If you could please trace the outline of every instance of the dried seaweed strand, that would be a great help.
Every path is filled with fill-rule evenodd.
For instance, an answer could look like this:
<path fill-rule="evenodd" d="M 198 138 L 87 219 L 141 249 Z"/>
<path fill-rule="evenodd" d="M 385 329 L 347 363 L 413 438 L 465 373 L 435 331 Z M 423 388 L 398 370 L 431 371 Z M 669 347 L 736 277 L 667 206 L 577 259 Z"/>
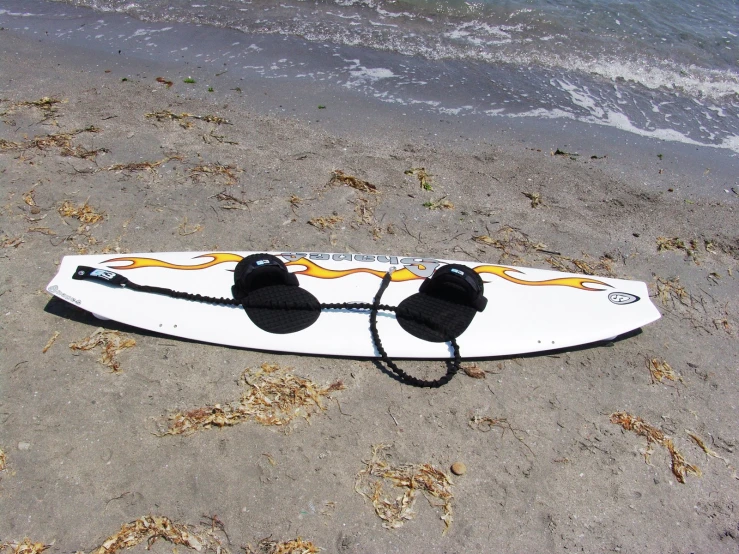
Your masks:
<path fill-rule="evenodd" d="M 725 463 L 726 467 L 732 471 L 732 475 L 734 479 L 739 479 L 739 475 L 737 475 L 736 469 L 730 464 L 729 460 L 721 456 L 705 444 L 705 443 L 698 435 L 691 431 L 686 429 L 685 431 L 688 435 L 704 452 L 708 456 L 716 458 L 721 460 Z"/>
<path fill-rule="evenodd" d="M 55 331 L 50 338 L 42 350 L 42 353 L 46 353 L 52 346 L 58 337 L 59 337 L 60 333 L 59 331 Z"/>
<path fill-rule="evenodd" d="M 198 115 L 186 113 L 176 114 L 168 110 L 161 111 L 144 114 L 146 118 L 155 118 L 159 121 L 167 120 L 184 120 L 189 118 L 196 119 L 211 123 L 219 124 L 231 124 L 229 121 L 219 116 L 211 115 Z M 170 81 L 158 81 L 164 83 L 169 85 Z"/>
<path fill-rule="evenodd" d="M 383 520 L 383 528 L 394 529 L 400 527 L 414 516 L 413 508 L 419 491 L 423 493 L 433 506 L 441 507 L 443 514 L 441 518 L 445 524 L 444 535 L 452 524 L 452 503 L 453 495 L 451 490 L 452 482 L 449 476 L 429 464 L 404 464 L 397 466 L 392 466 L 387 462 L 384 452 L 390 446 L 384 444 L 372 445 L 372 457 L 358 474 L 355 483 L 355 491 L 371 502 L 377 515 Z M 392 500 L 384 495 L 383 483 L 389 483 L 392 487 L 403 491 L 401 495 Z M 437 498 L 444 503 L 440 506 L 433 504 L 430 497 Z"/>
<path fill-rule="evenodd" d="M 330 398 L 331 393 L 346 388 L 341 381 L 325 386 L 321 386 L 307 379 L 294 375 L 291 368 L 282 368 L 275 364 L 264 363 L 259 370 L 246 369 L 242 376 L 242 383 L 249 388 L 242 395 L 240 402 L 235 406 L 230 404 L 201 407 L 182 413 L 176 413 L 168 417 L 168 428 L 162 435 L 190 434 L 201 429 L 232 426 L 245 421 L 252 420 L 264 425 L 285 427 L 287 433 L 287 427 L 296 417 L 303 417 L 307 422 L 314 413 L 326 411 L 322 398 Z"/>
<path fill-rule="evenodd" d="M 289 541 L 281 542 L 274 541 L 269 538 L 262 539 L 254 550 L 249 544 L 244 547 L 244 554 L 316 554 L 322 550 L 309 541 L 305 541 L 300 537 Z"/>
<path fill-rule="evenodd" d="M 69 346 L 72 350 L 90 350 L 100 345 L 103 347 L 103 353 L 98 361 L 104 365 L 111 368 L 114 372 L 120 371 L 120 363 L 116 358 L 119 353 L 124 349 L 135 346 L 136 342 L 134 339 L 123 336 L 120 332 L 106 330 L 102 328 L 98 328 L 95 332 L 80 341 L 71 343 Z"/>
<path fill-rule="evenodd" d="M 0 543 L 0 553 L 3 553 L 5 549 L 10 549 L 11 554 L 40 554 L 52 545 L 46 545 L 43 543 L 37 542 L 33 542 L 27 537 L 19 542 Z"/>
<path fill-rule="evenodd" d="M 678 481 L 684 484 L 688 474 L 699 476 L 703 475 L 701 471 L 697 466 L 687 463 L 682 455 L 676 448 L 671 438 L 666 435 L 660 430 L 647 423 L 643 419 L 634 416 L 625 412 L 616 412 L 612 414 L 610 419 L 612 423 L 621 425 L 625 429 L 647 438 L 648 448 L 645 454 L 645 461 L 649 464 L 649 459 L 652 452 L 651 448 L 653 443 L 659 444 L 667 449 L 671 457 L 671 468 L 673 473 Z"/>
<path fill-rule="evenodd" d="M 114 554 L 119 551 L 133 547 L 145 541 L 148 549 L 159 539 L 163 539 L 175 545 L 182 545 L 200 552 L 211 549 L 216 551 L 220 551 L 220 541 L 210 533 L 197 533 L 193 531 L 186 525 L 173 522 L 168 517 L 148 515 L 123 525 L 119 531 L 107 539 L 90 554 Z"/>
<path fill-rule="evenodd" d="M 674 370 L 665 360 L 657 358 L 650 358 L 646 362 L 652 378 L 652 382 L 661 382 L 665 379 L 675 382 L 678 381 L 685 383 L 681 376 L 675 374 Z"/>
<path fill-rule="evenodd" d="M 351 187 L 362 192 L 377 193 L 379 192 L 376 186 L 367 181 L 346 173 L 338 169 L 333 171 L 330 179 L 328 183 L 329 187 L 337 184 Z"/>

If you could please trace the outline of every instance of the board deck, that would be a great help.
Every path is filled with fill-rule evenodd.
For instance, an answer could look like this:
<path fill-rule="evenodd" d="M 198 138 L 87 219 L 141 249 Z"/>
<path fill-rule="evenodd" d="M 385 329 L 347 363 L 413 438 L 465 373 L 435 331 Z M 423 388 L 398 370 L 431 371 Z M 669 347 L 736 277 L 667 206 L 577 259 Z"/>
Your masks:
<path fill-rule="evenodd" d="M 397 256 L 295 252 L 274 252 L 298 278 L 301 287 L 312 293 L 321 303 L 372 302 L 385 273 L 392 267 L 396 268 L 381 303 L 395 306 L 418 290 L 422 280 L 446 263 L 461 263 L 474 269 L 482 278 L 488 305 L 457 339 L 463 359 L 514 355 L 566 348 L 613 338 L 657 320 L 661 315 L 649 299 L 646 283 L 502 265 Z M 78 265 L 113 271 L 138 284 L 161 287 L 207 296 L 230 298 L 235 263 L 254 252 L 181 252 L 144 254 L 65 256 L 46 291 L 100 317 L 151 331 L 203 342 L 263 350 L 322 355 L 373 357 L 379 356 L 371 337 L 368 311 L 324 310 L 314 324 L 300 332 L 286 334 L 271 334 L 255 326 L 241 307 L 206 304 L 114 287 L 95 282 L 71 279 Z M 400 327 L 393 313 L 379 312 L 377 327 L 385 349 L 392 358 L 449 358 L 452 352 L 448 343 L 432 343 L 412 336 Z"/>

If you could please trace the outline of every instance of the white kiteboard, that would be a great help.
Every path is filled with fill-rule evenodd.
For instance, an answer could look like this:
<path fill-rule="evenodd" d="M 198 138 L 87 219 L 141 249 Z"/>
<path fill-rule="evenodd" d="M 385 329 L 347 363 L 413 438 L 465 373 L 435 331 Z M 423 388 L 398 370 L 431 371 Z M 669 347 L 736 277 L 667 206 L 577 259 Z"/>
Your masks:
<path fill-rule="evenodd" d="M 650 300 L 646 284 L 641 282 L 500 265 L 396 256 L 322 253 L 273 252 L 298 279 L 299 285 L 322 303 L 372 303 L 384 275 L 394 268 L 381 304 L 396 306 L 419 291 L 421 283 L 446 264 L 462 264 L 473 269 L 482 278 L 487 306 L 473 318 L 468 327 L 456 338 L 462 359 L 504 356 L 566 348 L 614 338 L 659 319 L 660 314 Z M 214 297 L 230 297 L 236 263 L 253 252 L 184 252 L 142 254 L 66 256 L 46 291 L 101 318 L 156 332 L 198 341 L 254 349 L 307 354 L 370 357 L 379 356 L 369 328 L 369 310 L 322 310 L 313 324 L 292 334 L 267 332 L 253 323 L 243 307 L 192 301 L 107 285 L 103 279 L 81 280 L 73 278 L 79 266 L 92 267 L 99 277 L 120 275 L 137 284 Z M 449 343 L 424 340 L 407 332 L 399 323 L 394 312 L 378 312 L 377 329 L 388 356 L 402 358 L 450 358 L 452 351 Z"/>

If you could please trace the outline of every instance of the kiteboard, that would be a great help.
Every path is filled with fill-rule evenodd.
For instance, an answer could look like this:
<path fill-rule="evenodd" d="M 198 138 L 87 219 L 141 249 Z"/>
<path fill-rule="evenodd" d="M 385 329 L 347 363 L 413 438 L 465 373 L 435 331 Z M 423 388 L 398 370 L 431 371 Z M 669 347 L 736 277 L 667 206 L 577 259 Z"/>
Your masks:
<path fill-rule="evenodd" d="M 650 300 L 646 285 L 642 282 L 493 264 L 404 256 L 298 252 L 176 252 L 144 254 L 65 256 L 46 291 L 99 317 L 150 331 L 203 342 L 260 350 L 335 356 L 376 357 L 380 355 L 370 328 L 371 307 L 384 283 L 380 309 L 375 309 L 375 326 L 387 354 L 396 358 L 443 359 L 454 355 L 449 340 L 456 340 L 460 358 L 507 356 L 566 348 L 612 339 L 657 320 L 661 315 Z M 249 280 L 258 290 L 252 294 L 240 291 L 234 277 Z M 433 285 L 444 280 L 454 289 L 452 296 L 443 296 L 449 285 Z M 254 267 L 242 268 L 245 259 Z M 232 300 L 247 293 L 247 299 Z"/>

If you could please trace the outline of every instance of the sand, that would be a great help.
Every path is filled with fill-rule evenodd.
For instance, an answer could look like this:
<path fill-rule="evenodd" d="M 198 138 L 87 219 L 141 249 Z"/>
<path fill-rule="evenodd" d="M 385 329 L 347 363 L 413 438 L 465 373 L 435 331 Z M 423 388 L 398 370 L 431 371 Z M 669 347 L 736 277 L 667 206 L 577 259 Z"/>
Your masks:
<path fill-rule="evenodd" d="M 332 106 L 282 115 L 254 89 L 195 94 L 183 81 L 187 68 L 149 66 L 137 75 L 126 62 L 29 40 L 0 30 L 0 199 L 0 443 L 7 465 L 0 473 L 0 544 L 30 539 L 50 546 L 49 553 L 91 552 L 127 523 L 150 514 L 212 532 L 232 554 L 269 536 L 274 542 L 302 538 L 327 552 L 735 552 L 739 544 L 738 409 L 739 389 L 739 284 L 736 182 L 700 187 L 705 168 L 645 150 L 642 158 L 621 161 L 603 145 L 576 156 L 554 154 L 566 145 L 508 140 L 503 132 L 482 139 L 447 140 L 441 130 L 401 124 L 390 115 L 364 130 L 350 123 L 357 113 Z M 461 374 L 439 390 L 422 390 L 399 383 L 370 360 L 307 357 L 232 349 L 150 334 L 108 322 L 102 324 L 137 343 L 119 354 L 118 372 L 98 362 L 100 351 L 75 351 L 68 346 L 92 334 L 102 323 L 43 291 L 63 256 L 76 253 L 212 250 L 320 251 L 407 254 L 572 270 L 646 281 L 663 317 L 640 333 L 609 343 L 542 355 L 476 361 L 484 380 Z M 243 391 L 242 372 L 272 362 L 318 384 L 345 383 L 308 422 L 299 417 L 285 430 L 252 421 L 175 436 L 157 434 L 171 413 L 238 401 Z M 428 464 L 450 476 L 452 519 L 447 533 L 439 498 L 416 498 L 413 517 L 396 529 L 386 529 L 369 501 L 354 489 L 377 444 L 390 445 L 385 454 L 390 464 Z M 617 411 L 639 417 L 672 440 L 673 447 L 702 473 L 677 480 L 668 450 L 657 440 L 647 464 L 648 439 L 610 420 Z M 376 185 L 378 195 L 326 184 L 337 169 Z M 432 377 L 444 371 L 441 362 L 405 362 L 419 376 Z M 433 191 L 424 190 L 407 170 L 422 167 L 430 173 Z M 103 219 L 87 223 L 67 214 L 86 205 Z M 675 380 L 651 374 L 652 360 L 669 363 Z M 176 546 L 160 540 L 152 549 L 168 553 Z M 316 218 L 337 220 L 330 228 L 310 224 Z M 424 206 L 444 199 L 454 205 L 448 209 Z M 467 466 L 462 476 L 450 473 L 455 461 Z M 54 98 L 49 110 L 27 103 Z M 700 436 L 713 458 L 685 432 Z"/>

